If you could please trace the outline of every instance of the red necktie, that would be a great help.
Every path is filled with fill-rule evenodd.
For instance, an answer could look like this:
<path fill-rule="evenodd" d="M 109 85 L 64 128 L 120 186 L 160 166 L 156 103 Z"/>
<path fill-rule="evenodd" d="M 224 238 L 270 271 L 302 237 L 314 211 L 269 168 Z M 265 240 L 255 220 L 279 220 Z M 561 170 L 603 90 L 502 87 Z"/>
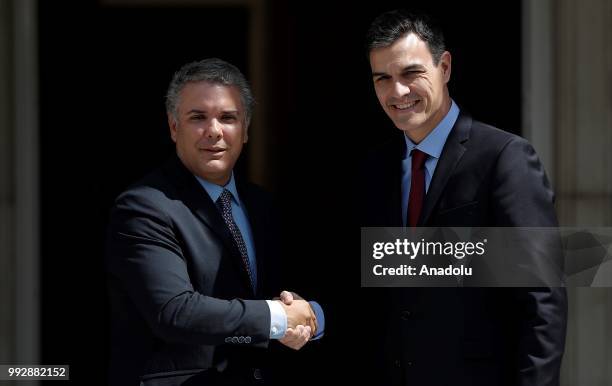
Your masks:
<path fill-rule="evenodd" d="M 411 153 L 412 164 L 411 167 L 411 185 L 408 204 L 408 225 L 411 227 L 416 227 L 419 217 L 421 213 L 425 196 L 425 173 L 424 166 L 427 154 L 417 149 L 413 149 Z"/>

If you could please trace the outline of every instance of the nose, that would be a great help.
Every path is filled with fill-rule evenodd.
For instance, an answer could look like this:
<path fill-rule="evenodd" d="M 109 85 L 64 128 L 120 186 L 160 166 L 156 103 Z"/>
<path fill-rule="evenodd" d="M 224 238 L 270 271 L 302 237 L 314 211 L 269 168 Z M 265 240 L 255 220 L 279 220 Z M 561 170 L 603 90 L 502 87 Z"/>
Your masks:
<path fill-rule="evenodd" d="M 401 98 L 410 93 L 410 88 L 407 84 L 403 83 L 400 81 L 395 81 L 392 87 L 392 91 L 393 97 Z"/>
<path fill-rule="evenodd" d="M 220 139 L 222 136 L 223 131 L 222 130 L 222 125 L 216 119 L 212 119 L 208 128 L 206 135 L 208 138 L 215 139 Z"/>

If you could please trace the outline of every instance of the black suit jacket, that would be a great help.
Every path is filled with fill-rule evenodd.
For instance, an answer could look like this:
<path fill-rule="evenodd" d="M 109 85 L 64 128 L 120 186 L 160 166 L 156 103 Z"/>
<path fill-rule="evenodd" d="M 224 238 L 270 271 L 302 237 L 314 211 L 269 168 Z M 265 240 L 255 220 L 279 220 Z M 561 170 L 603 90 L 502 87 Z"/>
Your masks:
<path fill-rule="evenodd" d="M 276 226 L 270 198 L 255 186 L 237 181 L 237 187 L 251 225 L 257 252 L 258 292 L 254 294 L 238 250 L 227 227 L 213 202 L 192 174 L 183 165 L 175 155 L 167 164 L 131 187 L 117 198 L 110 220 L 106 262 L 111 306 L 111 346 L 110 385 L 123 385 L 157 385 L 226 384 L 231 377 L 252 377 L 256 367 L 265 366 L 266 350 L 269 340 L 270 318 L 268 306 L 263 299 L 270 299 L 279 292 L 275 265 L 277 240 L 272 239 Z"/>
<path fill-rule="evenodd" d="M 566 291 L 562 288 L 393 288 L 362 291 L 374 306 L 372 326 L 386 332 L 384 339 L 368 333 L 368 350 L 375 354 L 366 360 L 373 364 L 372 382 L 387 385 L 477 385 L 550 386 L 557 385 L 565 338 L 567 306 Z M 557 221 L 553 205 L 554 195 L 533 147 L 524 139 L 474 120 L 469 115 L 461 113 L 448 137 L 429 187 L 419 222 L 420 226 L 487 227 L 556 227 Z M 363 226 L 402 226 L 401 199 L 401 161 L 405 151 L 404 138 L 399 136 L 372 154 L 365 163 L 362 188 Z"/>

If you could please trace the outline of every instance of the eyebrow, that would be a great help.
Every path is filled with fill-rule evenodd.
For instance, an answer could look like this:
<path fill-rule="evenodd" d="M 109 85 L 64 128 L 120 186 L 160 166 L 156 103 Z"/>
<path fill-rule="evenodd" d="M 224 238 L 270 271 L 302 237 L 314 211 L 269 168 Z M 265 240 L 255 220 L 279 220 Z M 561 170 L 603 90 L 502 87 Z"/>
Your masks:
<path fill-rule="evenodd" d="M 420 71 L 425 69 L 424 65 L 418 64 L 411 64 L 402 68 L 401 73 L 403 73 L 413 71 Z M 372 77 L 387 75 L 389 75 L 387 73 L 383 72 L 372 72 Z"/>
<path fill-rule="evenodd" d="M 206 111 L 197 109 L 192 109 L 188 111 L 187 114 L 197 114 L 206 113 Z"/>
<path fill-rule="evenodd" d="M 187 114 L 204 114 L 208 112 L 205 110 L 196 109 L 192 109 L 188 111 Z M 239 110 L 224 110 L 223 113 L 231 113 L 238 114 L 239 112 Z"/>

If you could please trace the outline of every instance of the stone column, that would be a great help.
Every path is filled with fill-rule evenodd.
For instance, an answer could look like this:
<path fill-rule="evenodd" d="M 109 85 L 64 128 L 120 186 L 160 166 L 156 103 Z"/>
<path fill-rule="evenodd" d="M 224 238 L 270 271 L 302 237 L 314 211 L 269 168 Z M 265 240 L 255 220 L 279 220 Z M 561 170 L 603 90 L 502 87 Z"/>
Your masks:
<path fill-rule="evenodd" d="M 612 117 L 612 3 L 607 0 L 523 0 L 523 75 L 524 107 L 523 112 L 524 132 L 540 154 L 554 184 L 557 195 L 557 209 L 561 226 L 612 227 Z M 612 383 L 612 288 L 570 288 L 567 344 L 562 373 L 562 385 L 608 385 Z M 612 267 L 609 262 L 597 275 L 612 275 Z"/>
<path fill-rule="evenodd" d="M 14 141 L 13 129 L 12 66 L 12 30 L 13 26 L 12 9 L 12 2 L 8 0 L 0 0 L 0 363 L 14 363 L 15 353 L 15 286 L 14 277 L 15 239 L 14 224 L 15 220 L 14 163 L 13 145 Z"/>
<path fill-rule="evenodd" d="M 40 308 L 39 289 L 40 283 L 38 271 L 39 263 L 39 233 L 38 136 L 37 33 L 36 2 L 32 0 L 0 0 L 0 364 L 40 364 Z M 37 385 L 38 381 L 25 381 L 24 385 Z"/>
<path fill-rule="evenodd" d="M 15 207 L 14 229 L 15 251 L 14 257 L 15 301 L 15 341 L 15 356 L 17 363 L 45 364 L 40 362 L 40 325 L 39 222 L 39 134 L 38 119 L 39 115 L 38 96 L 38 24 L 36 0 L 13 0 L 13 43 L 12 47 L 13 65 L 13 128 Z"/>

